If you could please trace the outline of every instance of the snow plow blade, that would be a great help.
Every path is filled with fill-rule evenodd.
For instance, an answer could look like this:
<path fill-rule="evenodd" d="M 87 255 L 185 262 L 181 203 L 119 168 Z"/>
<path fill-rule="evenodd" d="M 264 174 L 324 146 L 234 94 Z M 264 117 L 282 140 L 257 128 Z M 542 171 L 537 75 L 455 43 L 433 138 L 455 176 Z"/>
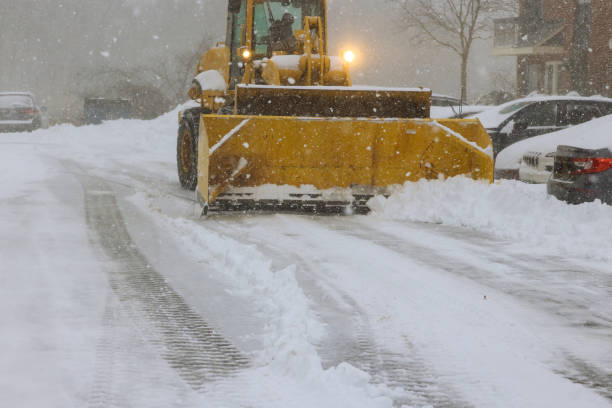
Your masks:
<path fill-rule="evenodd" d="M 478 120 L 466 119 L 449 120 L 416 119 L 318 118 L 274 116 L 203 115 L 200 119 L 200 131 L 198 147 L 198 192 L 205 209 L 271 209 L 307 207 L 353 207 L 364 210 L 368 198 L 380 194 L 387 195 L 405 182 L 461 175 L 492 182 L 494 169 L 490 138 Z"/>

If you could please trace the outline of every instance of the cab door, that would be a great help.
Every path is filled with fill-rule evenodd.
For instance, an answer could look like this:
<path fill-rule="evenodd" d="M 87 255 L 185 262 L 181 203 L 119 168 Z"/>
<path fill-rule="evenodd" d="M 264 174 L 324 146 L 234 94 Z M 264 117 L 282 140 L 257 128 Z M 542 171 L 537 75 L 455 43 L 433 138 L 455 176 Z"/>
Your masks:
<path fill-rule="evenodd" d="M 230 89 L 233 89 L 236 83 L 240 81 L 244 73 L 244 67 L 238 52 L 239 48 L 244 45 L 244 35 L 246 31 L 247 7 L 247 0 L 229 0 L 228 13 L 226 43 L 230 50 Z"/>

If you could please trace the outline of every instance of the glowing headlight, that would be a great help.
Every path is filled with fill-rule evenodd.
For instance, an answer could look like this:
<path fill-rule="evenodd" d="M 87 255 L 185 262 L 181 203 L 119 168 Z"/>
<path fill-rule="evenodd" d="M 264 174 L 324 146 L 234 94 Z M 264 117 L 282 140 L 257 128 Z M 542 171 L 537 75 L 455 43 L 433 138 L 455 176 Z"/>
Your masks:
<path fill-rule="evenodd" d="M 355 54 L 353 51 L 349 50 L 344 52 L 344 58 L 347 63 L 352 63 L 355 59 Z"/>
<path fill-rule="evenodd" d="M 250 60 L 250 59 L 252 55 L 251 51 L 248 49 L 244 49 L 242 52 L 242 56 L 243 60 L 247 61 Z"/>

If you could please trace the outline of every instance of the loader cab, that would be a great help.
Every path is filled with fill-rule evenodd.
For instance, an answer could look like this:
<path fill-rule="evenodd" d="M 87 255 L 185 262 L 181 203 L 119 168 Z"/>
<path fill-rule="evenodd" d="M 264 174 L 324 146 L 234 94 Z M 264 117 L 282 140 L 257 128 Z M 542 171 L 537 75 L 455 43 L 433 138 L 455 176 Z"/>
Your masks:
<path fill-rule="evenodd" d="M 274 25 L 279 23 L 285 15 L 289 14 L 294 18 L 290 28 L 294 34 L 304 28 L 304 18 L 309 16 L 316 17 L 321 17 L 324 29 L 324 34 L 326 38 L 326 0 L 229 0 L 226 44 L 230 47 L 231 54 L 230 81 L 232 87 L 240 80 L 244 72 L 241 56 L 239 54 L 239 48 L 248 47 L 253 54 L 253 59 L 261 59 L 271 56 L 274 33 Z M 292 50 L 286 53 L 297 53 Z M 325 48 L 327 43 L 324 37 Z M 326 49 L 322 52 L 327 53 Z"/>

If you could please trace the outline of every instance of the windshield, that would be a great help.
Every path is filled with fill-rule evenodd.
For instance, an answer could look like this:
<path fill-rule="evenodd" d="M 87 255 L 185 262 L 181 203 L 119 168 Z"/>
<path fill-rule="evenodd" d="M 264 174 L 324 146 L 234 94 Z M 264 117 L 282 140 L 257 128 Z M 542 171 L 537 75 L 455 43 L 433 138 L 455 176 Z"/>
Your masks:
<path fill-rule="evenodd" d="M 26 95 L 0 95 L 0 108 L 4 108 L 27 107 L 33 107 L 33 102 L 32 98 Z"/>
<path fill-rule="evenodd" d="M 525 101 L 526 102 L 521 102 L 513 104 L 499 111 L 500 114 L 507 114 L 512 113 L 532 103 L 533 102 L 529 102 Z"/>
<path fill-rule="evenodd" d="M 284 0 L 268 1 L 263 0 L 254 6 L 254 40 L 255 54 L 268 54 L 268 47 L 276 47 L 281 50 L 292 52 L 293 42 L 292 38 L 287 39 L 287 37 L 292 37 L 295 31 L 303 28 L 304 21 L 304 17 L 309 16 L 319 16 L 324 19 L 324 13 L 321 1 L 317 0 L 288 1 Z M 284 44 L 275 46 L 274 44 L 279 42 Z"/>

